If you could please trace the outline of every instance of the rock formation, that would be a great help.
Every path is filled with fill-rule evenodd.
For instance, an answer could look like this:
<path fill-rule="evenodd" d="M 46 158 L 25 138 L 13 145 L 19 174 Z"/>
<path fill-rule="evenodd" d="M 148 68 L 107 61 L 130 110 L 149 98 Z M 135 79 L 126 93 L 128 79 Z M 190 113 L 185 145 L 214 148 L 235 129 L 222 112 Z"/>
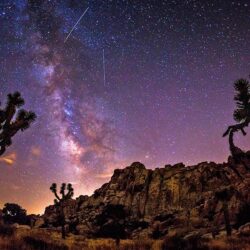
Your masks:
<path fill-rule="evenodd" d="M 172 166 L 167 164 L 164 168 L 146 169 L 143 164 L 136 162 L 123 169 L 116 169 L 110 181 L 95 191 L 92 196 L 81 196 L 74 200 L 69 200 L 64 208 L 68 231 L 88 237 L 115 237 L 123 238 L 128 237 L 132 238 L 145 237 L 159 238 L 166 235 L 173 235 L 179 232 L 197 232 L 202 235 L 213 235 L 225 229 L 225 224 L 223 210 L 225 206 L 225 201 L 220 200 L 218 194 L 225 191 L 229 194 L 226 205 L 229 215 L 230 224 L 235 229 L 250 221 L 250 216 L 248 212 L 250 201 L 250 152 L 246 152 L 236 163 L 230 156 L 227 163 L 220 164 L 204 162 L 194 166 L 186 167 L 181 163 Z M 56 227 L 60 224 L 56 220 L 55 207 L 52 205 L 46 208 L 44 216 L 44 227 Z"/>

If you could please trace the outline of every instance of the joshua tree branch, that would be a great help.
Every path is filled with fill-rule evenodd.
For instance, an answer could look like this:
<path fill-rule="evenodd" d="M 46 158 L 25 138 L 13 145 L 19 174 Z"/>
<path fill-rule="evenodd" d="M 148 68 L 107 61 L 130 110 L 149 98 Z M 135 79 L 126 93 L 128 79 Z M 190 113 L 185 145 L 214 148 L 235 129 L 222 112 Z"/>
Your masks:
<path fill-rule="evenodd" d="M 70 191 L 68 191 L 65 197 L 67 199 L 69 196 L 70 198 Z"/>
<path fill-rule="evenodd" d="M 3 155 L 6 150 L 6 147 L 5 146 L 1 146 L 0 152 L 0 156 Z"/>
<path fill-rule="evenodd" d="M 70 199 L 73 195 L 73 190 L 69 190 L 66 195 L 66 199 Z"/>
<path fill-rule="evenodd" d="M 53 183 L 50 188 L 50 189 L 52 192 L 52 194 L 53 192 L 55 196 L 58 201 L 60 202 L 61 199 L 60 198 L 57 193 L 57 187 L 55 183 Z"/>
<path fill-rule="evenodd" d="M 225 133 L 224 132 L 223 137 L 227 136 L 230 132 L 230 131 L 235 132 L 239 130 L 240 130 L 245 137 L 246 133 L 244 130 L 244 128 L 248 126 L 250 122 L 247 118 L 247 120 L 241 123 L 234 125 L 229 126 Z"/>
<path fill-rule="evenodd" d="M 58 201 L 61 201 L 60 197 L 58 195 L 56 190 L 54 191 L 53 192 L 55 196 Z"/>
<path fill-rule="evenodd" d="M 27 110 L 20 110 L 18 113 L 18 109 L 23 105 L 24 105 L 24 100 L 19 92 L 14 92 L 16 93 L 10 94 L 8 96 L 8 100 L 5 109 L 0 109 L 0 156 L 3 155 L 7 147 L 11 145 L 11 138 L 20 130 L 22 131 L 28 128 L 29 128 L 30 124 L 36 119 L 36 117 L 35 113 L 26 111 Z M 18 117 L 17 118 L 14 122 L 13 119 L 16 115 Z"/>

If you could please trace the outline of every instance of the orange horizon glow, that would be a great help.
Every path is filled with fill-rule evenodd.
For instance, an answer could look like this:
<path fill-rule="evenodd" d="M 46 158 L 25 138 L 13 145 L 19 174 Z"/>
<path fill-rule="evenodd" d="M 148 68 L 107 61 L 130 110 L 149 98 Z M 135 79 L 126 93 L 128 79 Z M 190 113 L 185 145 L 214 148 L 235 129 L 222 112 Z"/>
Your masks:
<path fill-rule="evenodd" d="M 17 157 L 16 153 L 14 152 L 12 153 L 11 153 L 3 157 L 0 157 L 0 162 L 2 162 L 10 166 L 14 165 L 16 161 Z"/>

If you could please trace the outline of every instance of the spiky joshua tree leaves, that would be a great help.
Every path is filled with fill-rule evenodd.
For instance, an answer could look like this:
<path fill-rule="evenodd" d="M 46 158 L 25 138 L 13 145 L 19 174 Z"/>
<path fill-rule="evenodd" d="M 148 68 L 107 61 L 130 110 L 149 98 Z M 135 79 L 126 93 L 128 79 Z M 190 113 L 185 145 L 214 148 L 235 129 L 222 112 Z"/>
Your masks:
<path fill-rule="evenodd" d="M 65 216 L 64 212 L 65 202 L 73 197 L 74 193 L 74 188 L 73 190 L 72 184 L 68 183 L 69 184 L 63 183 L 62 183 L 60 191 L 60 196 L 58 195 L 57 190 L 57 184 L 55 183 L 53 183 L 50 188 L 50 189 L 55 196 L 54 202 L 57 210 L 58 216 L 58 220 L 60 221 L 61 227 L 61 234 L 63 239 L 67 238 L 66 237 L 65 226 Z"/>
<path fill-rule="evenodd" d="M 234 119 L 237 123 L 237 124 L 229 126 L 225 133 L 224 132 L 223 137 L 229 135 L 229 141 L 230 149 L 232 156 L 236 156 L 237 154 L 241 152 L 241 150 L 234 145 L 233 138 L 235 132 L 241 131 L 245 137 L 246 133 L 244 129 L 249 126 L 250 120 L 250 86 L 249 81 L 248 81 L 244 79 L 238 79 L 234 84 L 235 91 L 235 95 L 234 99 L 236 102 L 237 107 L 234 112 Z"/>
<path fill-rule="evenodd" d="M 24 100 L 19 92 L 16 92 L 12 94 L 8 94 L 7 98 L 8 98 L 6 105 L 7 106 L 3 109 L 0 108 L 0 156 L 3 155 L 6 150 L 6 147 L 10 146 L 12 143 L 12 137 L 19 131 L 23 131 L 29 128 L 32 122 L 33 123 L 34 122 L 36 118 L 36 114 L 34 113 L 35 112 L 23 110 L 25 109 L 18 110 L 18 109 L 25 104 Z M 15 120 L 13 120 L 13 119 L 15 115 Z"/>

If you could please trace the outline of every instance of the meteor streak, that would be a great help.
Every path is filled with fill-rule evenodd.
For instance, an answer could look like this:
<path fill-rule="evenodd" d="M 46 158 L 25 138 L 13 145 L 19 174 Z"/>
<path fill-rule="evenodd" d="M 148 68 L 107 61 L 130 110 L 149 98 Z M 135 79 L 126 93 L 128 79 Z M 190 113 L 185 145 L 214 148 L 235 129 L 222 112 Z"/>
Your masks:
<path fill-rule="evenodd" d="M 65 44 L 66 42 L 75 28 L 81 20 L 83 17 L 87 12 L 89 8 L 89 6 L 80 17 L 69 33 L 65 39 L 64 42 Z"/>
<path fill-rule="evenodd" d="M 103 48 L 103 73 L 104 87 L 106 84 L 106 71 L 105 58 L 105 51 Z"/>

